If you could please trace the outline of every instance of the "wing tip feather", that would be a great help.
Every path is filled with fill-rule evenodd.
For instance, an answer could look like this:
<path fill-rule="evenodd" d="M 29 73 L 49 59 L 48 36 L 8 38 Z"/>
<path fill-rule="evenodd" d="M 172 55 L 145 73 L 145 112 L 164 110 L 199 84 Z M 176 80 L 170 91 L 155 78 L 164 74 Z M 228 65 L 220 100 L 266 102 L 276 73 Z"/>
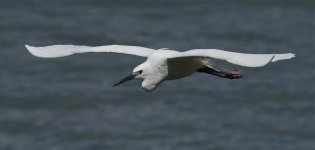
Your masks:
<path fill-rule="evenodd" d="M 272 60 L 271 61 L 271 62 L 275 62 L 276 61 L 290 59 L 295 57 L 295 54 L 291 53 L 287 53 L 283 54 L 276 54 L 274 55 Z"/>
<path fill-rule="evenodd" d="M 42 58 L 54 58 L 67 56 L 73 54 L 73 52 L 71 50 L 67 49 L 62 50 L 62 49 L 63 48 L 61 47 L 65 45 L 55 45 L 43 47 L 36 47 L 25 44 L 26 49 L 34 56 Z M 60 48 L 61 50 L 59 50 Z"/>
<path fill-rule="evenodd" d="M 35 47 L 25 44 L 26 49 L 34 56 L 41 57 L 37 55 L 36 51 L 36 47 Z"/>

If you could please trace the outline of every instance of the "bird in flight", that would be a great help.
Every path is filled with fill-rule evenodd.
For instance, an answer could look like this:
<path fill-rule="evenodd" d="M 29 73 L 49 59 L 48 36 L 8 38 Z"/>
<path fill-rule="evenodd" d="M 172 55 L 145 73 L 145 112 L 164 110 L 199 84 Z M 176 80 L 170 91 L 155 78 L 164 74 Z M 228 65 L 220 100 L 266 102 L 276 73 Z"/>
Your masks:
<path fill-rule="evenodd" d="M 179 79 L 193 74 L 197 72 L 211 74 L 222 78 L 233 79 L 238 79 L 243 78 L 244 74 L 236 70 L 225 71 L 219 70 L 209 64 L 209 59 L 220 59 L 236 65 L 247 67 L 261 67 L 271 62 L 275 62 L 281 60 L 290 59 L 296 55 L 291 53 L 277 54 L 251 54 L 232 52 L 215 49 L 195 49 L 182 52 L 166 49 L 165 48 L 157 50 L 138 46 L 116 45 L 97 46 L 93 47 L 87 46 L 63 45 L 56 45 L 41 47 L 36 47 L 25 45 L 30 53 L 35 56 L 45 58 L 52 58 L 68 56 L 76 53 L 97 52 L 108 52 L 126 54 L 147 57 L 146 61 L 134 68 L 130 74 L 115 84 L 114 86 L 116 86 L 130 80 L 137 79 L 143 80 L 142 83 L 142 88 L 146 91 L 153 91 L 162 81 Z"/>

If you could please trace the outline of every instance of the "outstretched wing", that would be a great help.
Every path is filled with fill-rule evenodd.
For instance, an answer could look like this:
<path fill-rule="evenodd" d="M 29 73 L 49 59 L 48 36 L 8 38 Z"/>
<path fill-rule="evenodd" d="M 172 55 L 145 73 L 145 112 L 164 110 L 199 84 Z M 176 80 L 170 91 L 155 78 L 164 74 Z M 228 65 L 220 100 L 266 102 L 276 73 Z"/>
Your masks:
<path fill-rule="evenodd" d="M 250 54 L 242 53 L 230 52 L 221 50 L 213 49 L 194 49 L 196 50 L 192 50 L 180 53 L 175 54 L 169 57 L 169 59 L 173 59 L 187 57 L 198 57 L 211 58 L 225 60 L 233 64 L 248 67 L 261 67 L 269 63 L 270 62 L 276 62 L 274 61 L 289 59 L 295 56 L 296 55 L 291 53 L 279 54 Z"/>
<path fill-rule="evenodd" d="M 25 46 L 31 54 L 38 57 L 47 58 L 51 58 L 68 56 L 76 53 L 95 52 L 108 52 L 126 54 L 134 55 L 138 56 L 147 57 L 152 53 L 154 52 L 154 49 L 147 48 L 143 47 L 134 46 L 118 45 L 96 46 L 96 47 L 85 46 L 65 45 L 56 45 L 41 47 L 36 47 L 25 45 Z"/>

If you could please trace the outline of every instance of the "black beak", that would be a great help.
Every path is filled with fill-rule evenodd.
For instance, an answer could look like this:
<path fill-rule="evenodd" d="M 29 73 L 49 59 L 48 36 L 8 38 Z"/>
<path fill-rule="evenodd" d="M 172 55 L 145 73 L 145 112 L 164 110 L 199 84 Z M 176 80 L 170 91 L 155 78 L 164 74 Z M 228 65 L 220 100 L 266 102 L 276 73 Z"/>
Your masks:
<path fill-rule="evenodd" d="M 114 85 L 112 86 L 114 87 L 128 81 L 134 79 L 135 75 L 136 76 L 138 75 L 131 73 L 133 74 L 130 74 L 126 77 L 124 78 Z"/>

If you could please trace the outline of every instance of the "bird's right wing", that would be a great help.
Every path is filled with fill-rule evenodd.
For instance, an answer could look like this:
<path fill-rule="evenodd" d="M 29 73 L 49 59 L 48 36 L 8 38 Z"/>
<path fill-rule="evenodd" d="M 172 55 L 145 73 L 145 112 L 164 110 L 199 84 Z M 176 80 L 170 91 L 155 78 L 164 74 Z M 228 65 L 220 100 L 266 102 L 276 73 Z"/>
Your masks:
<path fill-rule="evenodd" d="M 135 46 L 118 45 L 114 45 L 98 46 L 94 47 L 86 46 L 66 45 L 56 45 L 41 47 L 35 47 L 27 45 L 25 45 L 25 46 L 30 53 L 35 56 L 45 58 L 51 58 L 68 56 L 76 53 L 95 52 L 108 52 L 126 54 L 147 57 L 156 50 L 148 48 Z"/>
<path fill-rule="evenodd" d="M 196 50 L 192 50 L 175 54 L 175 55 L 169 57 L 169 59 L 177 59 L 191 57 L 196 57 L 211 58 L 225 60 L 233 64 L 248 67 L 261 67 L 269 63 L 270 62 L 274 62 L 280 60 L 289 59 L 295 56 L 295 55 L 291 53 L 279 54 L 252 54 L 242 53 L 232 52 L 214 49 L 194 49 Z"/>

